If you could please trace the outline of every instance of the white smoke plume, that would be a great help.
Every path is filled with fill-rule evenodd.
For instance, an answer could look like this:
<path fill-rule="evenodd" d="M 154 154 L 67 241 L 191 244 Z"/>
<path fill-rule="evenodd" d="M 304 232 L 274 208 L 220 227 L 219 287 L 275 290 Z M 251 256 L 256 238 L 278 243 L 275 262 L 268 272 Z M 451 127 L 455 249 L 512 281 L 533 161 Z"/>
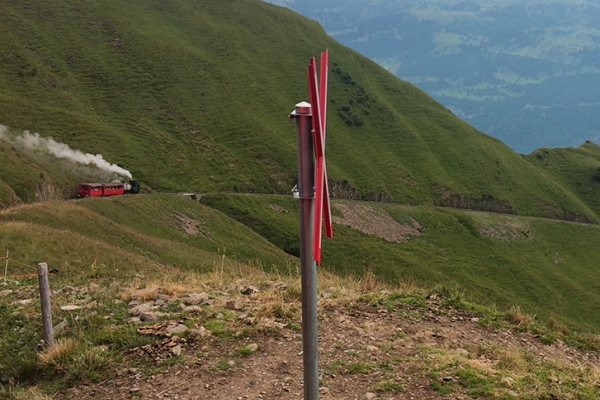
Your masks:
<path fill-rule="evenodd" d="M 29 150 L 35 150 L 47 152 L 58 158 L 67 159 L 82 164 L 93 165 L 102 170 L 120 175 L 132 179 L 131 173 L 127 170 L 120 167 L 105 160 L 101 154 L 96 154 L 84 153 L 78 150 L 73 149 L 66 144 L 58 142 L 51 138 L 45 138 L 36 133 L 32 133 L 25 131 L 20 136 L 10 136 L 6 127 L 0 124 L 0 139 Z"/>

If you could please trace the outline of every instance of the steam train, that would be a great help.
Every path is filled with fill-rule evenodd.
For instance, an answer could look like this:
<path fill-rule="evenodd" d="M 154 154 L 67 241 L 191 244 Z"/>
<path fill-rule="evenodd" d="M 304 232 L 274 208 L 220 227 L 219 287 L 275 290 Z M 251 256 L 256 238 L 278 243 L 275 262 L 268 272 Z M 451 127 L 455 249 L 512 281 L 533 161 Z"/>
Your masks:
<path fill-rule="evenodd" d="M 108 196 L 128 194 L 136 194 L 140 192 L 140 185 L 139 181 L 131 181 L 120 183 L 119 182 L 107 183 L 80 183 L 78 189 L 78 197 L 81 198 L 87 197 Z"/>

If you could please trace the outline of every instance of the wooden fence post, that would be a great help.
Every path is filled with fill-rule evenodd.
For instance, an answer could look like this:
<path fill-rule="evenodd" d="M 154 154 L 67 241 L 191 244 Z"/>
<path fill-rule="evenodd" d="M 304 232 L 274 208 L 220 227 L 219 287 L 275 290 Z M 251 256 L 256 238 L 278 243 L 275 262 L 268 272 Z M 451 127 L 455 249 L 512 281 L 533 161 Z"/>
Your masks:
<path fill-rule="evenodd" d="M 41 301 L 42 319 L 43 330 L 45 346 L 49 348 L 54 346 L 53 331 L 50 297 L 49 283 L 48 278 L 48 268 L 46 263 L 38 263 L 38 277 L 40 296 Z"/>

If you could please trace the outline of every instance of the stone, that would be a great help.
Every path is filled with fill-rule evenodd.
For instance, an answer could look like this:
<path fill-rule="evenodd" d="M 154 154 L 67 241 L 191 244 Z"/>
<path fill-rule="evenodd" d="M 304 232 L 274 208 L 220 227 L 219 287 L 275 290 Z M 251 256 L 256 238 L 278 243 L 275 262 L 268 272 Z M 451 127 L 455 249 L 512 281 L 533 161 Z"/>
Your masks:
<path fill-rule="evenodd" d="M 11 305 L 25 305 L 29 304 L 33 302 L 33 299 L 24 299 L 20 300 L 17 300 L 11 303 Z"/>
<path fill-rule="evenodd" d="M 287 290 L 288 284 L 282 281 L 281 281 L 273 283 L 273 286 L 275 289 L 283 291 Z"/>
<path fill-rule="evenodd" d="M 182 353 L 182 347 L 179 345 L 172 347 L 171 352 L 176 356 L 180 356 Z"/>
<path fill-rule="evenodd" d="M 228 362 L 228 366 L 231 367 L 235 367 L 236 364 L 235 363 L 233 360 L 229 360 Z"/>
<path fill-rule="evenodd" d="M 277 290 L 284 291 L 287 289 L 288 285 L 286 282 L 282 281 L 273 282 L 271 281 L 267 281 L 261 285 L 261 288 L 266 289 L 272 288 Z"/>
<path fill-rule="evenodd" d="M 62 311 L 73 311 L 80 310 L 82 307 L 78 305 L 69 304 L 69 305 L 62 306 L 60 307 Z"/>
<path fill-rule="evenodd" d="M 188 313 L 200 313 L 202 312 L 202 308 L 199 306 L 195 305 L 191 305 L 183 308 L 182 311 Z"/>
<path fill-rule="evenodd" d="M 201 326 L 198 328 L 191 331 L 201 337 L 207 337 L 212 335 L 212 331 L 208 330 L 202 326 Z"/>
<path fill-rule="evenodd" d="M 62 290 L 63 293 L 71 293 L 75 291 L 75 288 L 71 286 L 63 286 L 61 290 Z"/>
<path fill-rule="evenodd" d="M 286 324 L 275 321 L 273 319 L 269 318 L 263 318 L 261 321 L 260 325 L 265 328 L 270 328 L 281 329 L 285 328 Z"/>
<path fill-rule="evenodd" d="M 245 295 L 249 295 L 260 292 L 258 291 L 260 290 L 256 287 L 252 285 L 243 285 L 240 290 L 241 293 Z"/>
<path fill-rule="evenodd" d="M 62 321 L 53 327 L 53 333 L 54 335 L 58 335 L 68 326 L 68 322 L 65 320 Z"/>
<path fill-rule="evenodd" d="M 12 294 L 14 292 L 10 289 L 8 289 L 0 291 L 0 297 L 5 297 Z"/>
<path fill-rule="evenodd" d="M 227 301 L 225 307 L 228 309 L 236 310 L 240 310 L 243 309 L 244 305 L 241 299 L 237 298 Z"/>
<path fill-rule="evenodd" d="M 193 293 L 189 294 L 181 300 L 185 303 L 189 305 L 193 305 L 200 304 L 209 299 L 209 295 L 203 292 L 201 293 Z"/>
<path fill-rule="evenodd" d="M 369 400 L 373 400 L 377 398 L 377 396 L 376 394 L 371 392 L 367 392 L 363 397 L 363 399 Z"/>
<path fill-rule="evenodd" d="M 178 324 L 176 325 L 171 325 L 166 328 L 166 331 L 168 334 L 181 333 L 185 332 L 189 329 L 183 324 Z"/>
<path fill-rule="evenodd" d="M 143 313 L 145 313 L 151 310 L 154 305 L 154 301 L 150 302 L 143 303 L 132 308 L 127 312 L 131 315 L 136 316 L 137 316 Z"/>
<path fill-rule="evenodd" d="M 154 321 L 158 319 L 164 315 L 163 313 L 157 312 L 143 312 L 145 313 L 141 313 L 138 315 L 141 321 Z"/>
<path fill-rule="evenodd" d="M 247 345 L 245 348 L 249 350 L 250 352 L 254 352 L 258 350 L 259 347 L 258 344 L 254 343 Z"/>
<path fill-rule="evenodd" d="M 128 319 L 128 323 L 132 324 L 136 324 L 141 322 L 140 318 L 138 317 L 132 317 Z"/>
<path fill-rule="evenodd" d="M 379 351 L 379 348 L 375 346 L 371 345 L 367 345 L 366 348 L 367 351 L 371 353 L 375 353 Z"/>

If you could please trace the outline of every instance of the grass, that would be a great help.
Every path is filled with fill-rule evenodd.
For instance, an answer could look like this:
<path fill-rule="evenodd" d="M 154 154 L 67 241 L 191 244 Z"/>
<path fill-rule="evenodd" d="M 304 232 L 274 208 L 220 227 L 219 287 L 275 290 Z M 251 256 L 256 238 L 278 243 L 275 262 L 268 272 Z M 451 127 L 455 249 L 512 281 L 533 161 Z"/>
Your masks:
<path fill-rule="evenodd" d="M 35 383 L 41 390 L 40 395 L 57 391 L 78 382 L 92 383 L 107 379 L 123 365 L 138 368 L 142 374 L 156 374 L 166 367 L 185 361 L 185 357 L 167 357 L 162 359 L 123 357 L 131 349 L 143 346 L 159 346 L 160 338 L 137 334 L 135 325 L 127 323 L 127 301 L 135 297 L 150 300 L 152 288 L 160 287 L 160 293 L 181 296 L 185 293 L 203 291 L 235 296 L 245 281 L 262 288 L 252 312 L 264 319 L 300 321 L 299 298 L 290 298 L 291 310 L 283 317 L 277 314 L 277 307 L 287 290 L 298 291 L 299 280 L 296 274 L 287 278 L 288 289 L 283 291 L 272 283 L 280 279 L 278 274 L 238 262 L 235 267 L 216 264 L 207 272 L 184 271 L 176 275 L 166 271 L 148 269 L 144 277 L 139 276 L 130 281 L 96 280 L 95 284 L 72 291 L 58 290 L 53 298 L 55 320 L 68 320 L 67 329 L 57 337 L 57 346 L 51 350 L 37 349 L 39 335 L 39 314 L 34 304 L 26 303 L 15 313 L 19 305 L 0 298 L 1 318 L 9 323 L 1 325 L 0 360 L 11 360 L 10 364 L 2 365 L 1 383 L 7 399 L 16 399 L 26 394 L 34 398 L 35 390 L 27 387 Z M 469 395 L 491 398 L 503 387 L 500 378 L 505 375 L 513 377 L 514 383 L 509 389 L 522 393 L 541 393 L 542 384 L 555 375 L 568 384 L 558 392 L 585 394 L 591 390 L 590 375 L 570 363 L 562 364 L 540 358 L 534 354 L 509 350 L 501 346 L 483 346 L 467 355 L 444 351 L 420 343 L 415 349 L 418 358 L 395 359 L 392 347 L 381 343 L 382 353 L 390 353 L 390 360 L 376 358 L 366 361 L 362 352 L 345 350 L 335 345 L 341 357 L 323 368 L 327 374 L 368 375 L 376 371 L 380 379 L 372 386 L 376 393 L 404 392 L 403 382 L 394 379 L 400 365 L 409 361 L 431 378 L 431 388 L 441 394 L 451 394 L 460 384 Z M 319 274 L 318 291 L 322 294 L 332 287 L 338 288 L 338 296 L 327 298 L 327 308 L 367 307 L 399 310 L 403 308 L 414 310 L 417 316 L 440 308 L 451 313 L 456 309 L 447 302 L 445 296 L 453 297 L 452 292 L 439 290 L 436 297 L 431 291 L 412 284 L 400 289 L 379 280 L 371 280 L 367 288 L 363 280 L 338 276 L 322 269 Z M 224 371 L 241 366 L 252 351 L 242 339 L 254 337 L 259 327 L 245 326 L 217 301 L 213 306 L 194 316 L 186 316 L 186 325 L 193 326 L 201 325 L 212 332 L 211 339 L 231 349 L 225 353 L 198 355 L 202 358 L 214 359 L 214 369 Z M 566 343 L 578 343 L 579 347 L 591 347 L 600 342 L 597 335 L 582 335 L 553 330 L 557 323 L 546 326 L 531 316 L 521 323 L 496 310 L 468 303 L 464 299 L 454 304 L 463 309 L 477 309 L 479 318 L 507 330 L 528 331 L 539 336 L 552 334 Z M 90 311 L 81 310 L 75 315 L 61 311 L 58 306 L 77 299 L 97 302 L 97 315 Z M 484 355 L 502 375 L 491 374 L 468 362 Z M 4 287 L 18 288 L 22 294 L 33 292 L 35 280 L 8 281 Z M 447 375 L 456 380 L 450 383 L 439 380 Z M 60 288 L 60 280 L 54 280 L 50 287 Z M 570 385 L 578 379 L 585 385 Z M 402 341 L 411 339 L 393 336 Z"/>
<path fill-rule="evenodd" d="M 88 272 L 88 277 L 134 274 L 146 268 L 167 268 L 174 266 L 199 270 L 206 270 L 214 264 L 221 263 L 227 264 L 233 259 L 262 263 L 267 268 L 283 269 L 294 260 L 250 230 L 221 214 L 188 199 L 172 196 L 149 195 L 145 196 L 99 199 L 87 199 L 76 202 L 48 202 L 7 211 L 0 215 L 2 221 L 0 247 L 10 249 L 11 258 L 28 265 L 34 265 L 39 260 L 44 260 L 51 268 L 58 268 L 60 273 L 68 275 L 82 268 Z M 176 217 L 176 213 L 185 213 L 211 232 L 209 236 L 200 233 L 192 235 L 186 233 Z M 229 233 L 233 223 L 236 227 L 235 233 Z M 15 273 L 25 271 L 16 265 Z"/>
<path fill-rule="evenodd" d="M 88 277 L 130 276 L 147 268 L 182 268 L 207 271 L 214 263 L 235 261 L 254 262 L 287 274 L 296 267 L 298 206 L 288 194 L 296 179 L 296 148 L 294 128 L 284 121 L 290 106 L 307 96 L 304 67 L 307 57 L 329 46 L 331 53 L 329 101 L 328 167 L 332 194 L 336 197 L 477 209 L 586 221 L 598 221 L 594 181 L 588 185 L 582 178 L 597 171 L 597 150 L 593 145 L 527 158 L 518 155 L 499 142 L 474 130 L 424 93 L 333 41 L 313 22 L 266 3 L 238 0 L 235 4 L 174 2 L 166 16 L 158 4 L 109 2 L 103 5 L 32 1 L 29 8 L 3 2 L 0 53 L 7 56 L 0 67 L 0 122 L 10 126 L 12 135 L 29 128 L 85 151 L 103 154 L 107 160 L 130 169 L 148 193 L 164 191 L 283 193 L 287 196 L 205 195 L 200 205 L 176 196 L 153 194 L 71 202 L 55 202 L 9 210 L 0 214 L 0 248 L 10 247 L 15 258 L 31 266 L 43 259 L 67 275 L 82 268 Z M 359 276 L 369 272 L 389 282 L 416 281 L 420 284 L 471 287 L 477 299 L 505 307 L 517 304 L 530 314 L 566 316 L 571 326 L 588 327 L 595 324 L 592 310 L 598 302 L 595 279 L 589 268 L 596 258 L 594 228 L 423 207 L 410 207 L 380 206 L 400 223 L 413 216 L 426 228 L 422 236 L 402 245 L 391 245 L 347 227 L 336 227 L 336 237 L 324 247 L 325 266 L 338 273 Z M 3 206 L 45 198 L 71 198 L 76 182 L 93 178 L 94 170 L 72 166 L 42 153 L 26 154 L 13 146 L 0 146 L 0 202 Z"/>
<path fill-rule="evenodd" d="M 330 48 L 328 168 L 332 192 L 336 197 L 415 204 L 432 204 L 551 217 L 599 221 L 595 211 L 580 196 L 498 141 L 475 130 L 417 88 L 399 80 L 384 69 L 331 39 L 317 24 L 281 7 L 250 0 L 227 3 L 175 1 L 166 16 L 158 3 L 108 1 L 102 5 L 34 0 L 27 9 L 8 2 L 2 4 L 2 30 L 0 83 L 4 89 L 0 99 L 0 123 L 10 126 L 13 135 L 27 128 L 86 152 L 103 154 L 107 160 L 130 170 L 146 190 L 200 192 L 288 193 L 296 179 L 296 144 L 294 128 L 284 119 L 294 104 L 306 98 L 305 66 L 309 56 Z M 38 197 L 61 198 L 72 197 L 76 181 L 90 179 L 93 170 L 70 165 L 40 153 L 26 154 L 4 145 L 0 162 L 0 202 L 5 205 Z"/>
<path fill-rule="evenodd" d="M 328 162 L 331 192 L 335 197 L 420 205 L 369 204 L 403 224 L 414 218 L 423 228 L 420 236 L 398 244 L 336 224 L 335 237 L 324 245 L 322 269 L 332 283 L 337 275 L 353 278 L 354 290 L 376 293 L 384 282 L 395 287 L 420 286 L 445 299 L 445 306 L 474 307 L 464 299 L 497 305 L 500 310 L 514 309 L 502 318 L 488 315 L 481 322 L 494 324 L 511 323 L 522 329 L 538 329 L 549 344 L 559 339 L 582 347 L 599 348 L 596 332 L 600 282 L 591 268 L 598 259 L 598 227 L 512 216 L 464 212 L 454 207 L 582 221 L 599 221 L 596 189 L 597 149 L 591 145 L 522 158 L 498 141 L 476 131 L 428 96 L 330 39 L 318 25 L 286 10 L 256 1 L 172 3 L 167 13 L 159 3 L 107 1 L 102 4 L 32 0 L 27 7 L 5 1 L 0 7 L 0 86 L 0 123 L 9 125 L 13 135 L 28 128 L 128 168 L 144 186 L 145 195 L 71 201 L 52 201 L 4 209 L 19 202 L 72 198 L 76 182 L 98 176 L 96 171 L 67 164 L 41 153 L 26 153 L 2 143 L 0 154 L 0 249 L 10 248 L 11 272 L 28 273 L 40 260 L 59 270 L 51 285 L 87 285 L 92 282 L 108 289 L 113 282 L 132 282 L 118 295 L 107 289 L 97 294 L 98 303 L 112 308 L 106 320 L 87 312 L 79 319 L 54 308 L 55 316 L 70 322 L 65 336 L 78 342 L 77 348 L 63 354 L 64 362 L 39 366 L 36 313 L 32 306 L 1 304 L 0 359 L 3 383 L 35 379 L 96 380 L 110 358 L 127 349 L 154 342 L 126 324 L 127 304 L 115 302 L 128 290 L 147 288 L 139 297 L 152 297 L 155 280 L 175 294 L 194 284 L 204 289 L 231 285 L 232 273 L 254 268 L 278 277 L 297 276 L 298 205 L 288 194 L 296 179 L 296 146 L 294 128 L 284 121 L 292 106 L 306 96 L 305 64 L 309 56 L 329 47 L 333 60 L 330 68 Z M 299 287 L 292 284 L 285 292 L 273 291 L 255 315 L 272 315 L 290 326 L 297 326 Z M 236 329 L 223 309 L 223 319 L 202 316 L 202 321 L 218 340 L 232 340 L 246 331 Z M 476 393 L 487 395 L 487 378 L 465 372 L 461 381 Z M 159 192 L 226 192 L 204 195 L 201 203 Z M 397 303 L 419 308 L 425 301 L 420 297 L 400 296 Z M 397 306 L 368 294 L 368 298 L 391 310 Z M 57 298 L 65 303 L 82 299 L 63 293 Z M 367 366 L 356 363 L 350 369 L 362 372 Z"/>
<path fill-rule="evenodd" d="M 371 204 L 398 221 L 418 220 L 424 234 L 400 245 L 337 224 L 334 239 L 325 241 L 323 249 L 324 268 L 339 274 L 360 277 L 361 290 L 371 290 L 381 280 L 398 285 L 429 285 L 433 293 L 444 297 L 449 305 L 460 305 L 466 287 L 472 299 L 489 304 L 495 303 L 505 311 L 514 306 L 511 318 L 519 319 L 519 309 L 526 315 L 536 314 L 541 318 L 574 330 L 596 330 L 593 309 L 599 301 L 594 290 L 596 277 L 588 268 L 596 257 L 594 244 L 600 233 L 596 227 L 533 219 L 432 208 Z M 156 270 L 180 268 L 206 272 L 218 264 L 225 269 L 240 261 L 278 272 L 284 276 L 297 273 L 297 259 L 281 250 L 293 251 L 292 244 L 297 242 L 297 204 L 287 197 L 209 196 L 200 204 L 177 196 L 153 194 L 144 196 L 85 200 L 73 202 L 48 202 L 7 210 L 0 214 L 0 248 L 10 248 L 11 258 L 32 267 L 9 263 L 9 270 L 17 274 L 27 273 L 40 259 L 59 270 L 59 277 L 80 276 L 86 279 L 135 279 L 136 274 L 145 275 L 147 269 Z M 285 291 L 274 295 L 270 311 L 283 317 L 297 313 L 291 302 L 299 297 L 301 292 L 292 286 Z M 177 215 L 185 215 L 211 234 L 187 234 Z M 248 227 L 205 205 L 210 205 L 245 223 Z M 278 204 L 290 212 L 280 213 L 270 204 Z M 166 284 L 170 291 L 176 292 L 182 290 L 173 284 Z M 260 225 L 250 224 L 248 218 L 264 222 Z"/>
<path fill-rule="evenodd" d="M 546 321 L 551 317 L 572 329 L 598 331 L 593 304 L 600 304 L 595 288 L 600 284 L 590 267 L 598 256 L 594 242 L 600 239 L 600 231 L 596 226 L 567 223 L 557 221 L 428 207 L 416 207 L 371 203 L 367 206 L 384 212 L 400 223 L 414 219 L 422 226 L 422 235 L 400 244 L 390 243 L 377 236 L 364 234 L 353 228 L 336 224 L 334 238 L 323 242 L 323 268 L 342 275 L 350 275 L 361 279 L 367 289 L 375 278 L 394 284 L 428 286 L 437 295 L 443 296 L 450 305 L 460 304 L 467 289 L 470 299 L 490 305 L 494 304 L 505 311 L 515 306 L 511 317 L 519 319 L 518 310 Z M 294 253 L 293 243 L 297 243 L 298 212 L 293 199 L 279 196 L 207 195 L 201 201 L 223 212 L 246 225 L 285 251 Z M 285 213 L 276 211 L 269 206 L 276 203 L 291 212 Z M 347 206 L 352 206 L 352 202 L 342 202 Z M 250 221 L 262 221 L 255 225 Z"/>

